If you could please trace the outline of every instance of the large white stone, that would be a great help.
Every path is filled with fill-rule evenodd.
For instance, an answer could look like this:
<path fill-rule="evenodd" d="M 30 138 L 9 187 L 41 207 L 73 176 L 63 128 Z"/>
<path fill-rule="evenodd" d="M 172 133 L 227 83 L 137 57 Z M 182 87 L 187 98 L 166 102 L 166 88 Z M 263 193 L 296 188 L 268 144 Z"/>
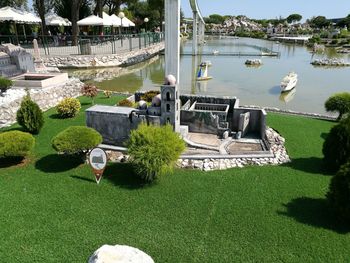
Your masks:
<path fill-rule="evenodd" d="M 148 255 L 142 251 L 136 248 L 124 245 L 114 245 L 116 246 L 108 245 L 104 245 L 97 250 L 96 250 L 90 258 L 89 257 L 88 263 L 154 263 L 153 259 Z"/>

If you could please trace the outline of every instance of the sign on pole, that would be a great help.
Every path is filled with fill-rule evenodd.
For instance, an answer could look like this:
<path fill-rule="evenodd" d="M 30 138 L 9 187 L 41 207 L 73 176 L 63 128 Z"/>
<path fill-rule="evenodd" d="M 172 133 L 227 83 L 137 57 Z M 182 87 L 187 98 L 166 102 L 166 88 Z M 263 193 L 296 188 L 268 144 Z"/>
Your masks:
<path fill-rule="evenodd" d="M 89 154 L 89 162 L 92 169 L 94 173 L 97 184 L 99 184 L 99 183 L 101 179 L 105 168 L 107 164 L 107 155 L 103 149 L 99 148 L 93 148 Z"/>

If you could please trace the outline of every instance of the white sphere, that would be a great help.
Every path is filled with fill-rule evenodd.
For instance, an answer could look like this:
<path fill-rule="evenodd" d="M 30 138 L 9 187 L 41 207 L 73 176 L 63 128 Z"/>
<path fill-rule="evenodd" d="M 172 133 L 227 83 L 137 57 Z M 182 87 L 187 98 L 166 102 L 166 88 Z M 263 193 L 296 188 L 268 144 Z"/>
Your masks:
<path fill-rule="evenodd" d="M 161 95 L 159 94 L 157 95 L 154 97 L 153 96 L 152 102 L 152 106 L 156 107 L 160 107 L 161 105 Z"/>
<path fill-rule="evenodd" d="M 147 109 L 147 105 L 146 101 L 142 100 L 141 99 L 138 103 L 138 108 L 142 110 L 143 110 Z"/>
<path fill-rule="evenodd" d="M 174 85 L 176 84 L 176 80 L 175 76 L 174 76 L 170 74 L 171 75 L 166 76 L 165 81 L 165 85 Z"/>

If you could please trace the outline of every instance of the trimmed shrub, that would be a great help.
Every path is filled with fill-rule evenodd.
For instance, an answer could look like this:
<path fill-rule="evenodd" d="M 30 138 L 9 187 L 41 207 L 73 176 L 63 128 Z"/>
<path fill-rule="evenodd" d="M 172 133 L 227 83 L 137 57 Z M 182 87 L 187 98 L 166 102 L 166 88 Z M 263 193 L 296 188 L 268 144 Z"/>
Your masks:
<path fill-rule="evenodd" d="M 159 91 L 151 90 L 146 92 L 141 96 L 141 100 L 143 100 L 147 102 L 152 102 L 153 97 L 154 97 L 159 94 L 161 93 Z"/>
<path fill-rule="evenodd" d="M 89 97 L 92 99 L 92 104 L 94 104 L 94 98 L 98 95 L 98 91 L 97 87 L 93 85 L 86 84 L 82 87 L 81 92 L 84 96 Z"/>
<path fill-rule="evenodd" d="M 337 112 L 339 113 L 338 120 L 340 120 L 343 116 L 345 114 L 349 112 L 350 110 L 350 93 L 346 92 L 342 92 L 344 93 L 337 93 L 328 98 L 326 102 L 325 103 L 325 107 L 326 111 L 331 112 Z"/>
<path fill-rule="evenodd" d="M 342 164 L 343 165 L 349 159 L 350 155 L 350 117 L 346 117 L 348 118 L 343 119 L 340 123 L 334 126 L 330 131 L 323 145 L 324 160 L 328 170 L 336 172 Z"/>
<path fill-rule="evenodd" d="M 52 140 L 52 147 L 58 152 L 68 154 L 80 154 L 85 152 L 95 147 L 102 142 L 102 136 L 94 129 L 83 126 L 72 126 L 57 134 Z"/>
<path fill-rule="evenodd" d="M 151 182 L 161 175 L 171 172 L 175 163 L 185 148 L 185 144 L 178 134 L 174 132 L 171 125 L 160 126 L 148 126 L 145 124 L 140 124 L 137 130 L 132 131 L 127 145 L 129 154 L 132 162 L 135 168 L 135 172 L 145 181 Z"/>
<path fill-rule="evenodd" d="M 71 118 L 76 116 L 80 110 L 81 109 L 81 105 L 79 100 L 75 98 L 64 98 L 57 106 L 57 112 L 61 118 Z"/>
<path fill-rule="evenodd" d="M 122 99 L 124 100 L 119 101 L 117 105 L 119 106 L 128 107 L 132 107 L 134 106 L 133 102 L 127 99 Z"/>
<path fill-rule="evenodd" d="M 329 192 L 326 194 L 328 201 L 331 208 L 335 213 L 338 217 L 341 220 L 348 223 L 350 222 L 350 162 L 348 162 L 344 165 L 343 165 L 334 177 L 332 177 L 329 188 Z"/>
<path fill-rule="evenodd" d="M 44 123 L 44 119 L 43 114 L 39 106 L 33 101 L 31 99 L 29 95 L 26 95 L 22 101 L 16 117 L 18 124 L 22 126 L 25 130 L 33 134 L 38 134 Z"/>
<path fill-rule="evenodd" d="M 19 131 L 10 131 L 6 132 L 0 133 L 0 158 L 13 157 L 24 157 L 28 155 L 33 148 L 35 143 L 35 139 L 34 138 L 31 134 Z"/>
<path fill-rule="evenodd" d="M 10 80 L 0 76 L 0 91 L 1 93 L 6 92 L 6 90 L 10 88 L 13 84 L 14 83 Z"/>

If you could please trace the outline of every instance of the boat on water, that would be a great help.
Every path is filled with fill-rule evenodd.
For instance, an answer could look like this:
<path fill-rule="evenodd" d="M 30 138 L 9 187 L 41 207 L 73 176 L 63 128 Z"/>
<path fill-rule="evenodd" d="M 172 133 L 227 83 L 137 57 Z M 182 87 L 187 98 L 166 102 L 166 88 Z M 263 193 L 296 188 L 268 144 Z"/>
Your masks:
<path fill-rule="evenodd" d="M 219 51 L 217 50 L 213 50 L 213 54 L 216 55 L 220 54 L 219 53 Z"/>
<path fill-rule="evenodd" d="M 208 67 L 211 66 L 211 62 L 209 61 L 206 61 L 202 62 L 199 66 L 199 68 L 197 76 L 197 81 L 203 81 L 212 79 L 212 77 L 210 76 L 208 76 Z"/>
<path fill-rule="evenodd" d="M 297 74 L 293 72 L 291 72 L 286 76 L 284 77 L 282 81 L 280 87 L 281 85 L 281 90 L 282 92 L 286 92 L 292 90 L 296 85 L 298 80 L 297 78 Z"/>
<path fill-rule="evenodd" d="M 262 63 L 261 59 L 248 59 L 245 61 L 245 65 L 250 66 L 258 66 L 262 65 Z"/>

